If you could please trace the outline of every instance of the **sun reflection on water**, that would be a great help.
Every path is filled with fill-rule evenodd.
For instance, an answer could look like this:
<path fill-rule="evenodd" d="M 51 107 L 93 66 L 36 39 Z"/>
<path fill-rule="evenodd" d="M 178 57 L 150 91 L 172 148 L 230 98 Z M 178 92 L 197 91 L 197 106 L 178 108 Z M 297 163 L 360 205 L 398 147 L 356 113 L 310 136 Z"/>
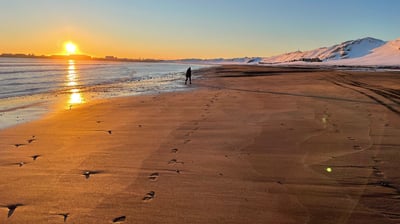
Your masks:
<path fill-rule="evenodd" d="M 75 62 L 74 60 L 69 60 L 68 63 L 68 68 L 67 81 L 66 85 L 71 88 L 69 91 L 69 98 L 67 104 L 67 108 L 71 109 L 72 106 L 75 105 L 84 103 L 85 101 L 80 89 L 78 87 L 77 89 L 79 79 L 79 75 L 76 71 Z"/>

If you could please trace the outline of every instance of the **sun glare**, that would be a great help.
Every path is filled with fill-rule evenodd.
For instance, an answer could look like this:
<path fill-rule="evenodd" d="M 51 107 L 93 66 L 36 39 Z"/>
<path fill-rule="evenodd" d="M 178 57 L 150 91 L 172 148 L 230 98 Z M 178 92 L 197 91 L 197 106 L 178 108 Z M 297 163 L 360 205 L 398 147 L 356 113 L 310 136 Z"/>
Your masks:
<path fill-rule="evenodd" d="M 80 89 L 78 88 L 79 82 L 79 74 L 76 67 L 75 66 L 75 61 L 73 60 L 69 60 L 68 63 L 68 73 L 66 77 L 66 86 L 70 87 L 69 93 L 70 91 L 69 99 L 67 103 L 67 108 L 71 109 L 74 105 L 85 103 L 85 100 L 82 94 Z"/>
<path fill-rule="evenodd" d="M 68 43 L 65 43 L 65 49 L 66 53 L 70 55 L 78 53 L 77 52 L 77 47 L 74 43 L 70 42 L 66 42 Z"/>

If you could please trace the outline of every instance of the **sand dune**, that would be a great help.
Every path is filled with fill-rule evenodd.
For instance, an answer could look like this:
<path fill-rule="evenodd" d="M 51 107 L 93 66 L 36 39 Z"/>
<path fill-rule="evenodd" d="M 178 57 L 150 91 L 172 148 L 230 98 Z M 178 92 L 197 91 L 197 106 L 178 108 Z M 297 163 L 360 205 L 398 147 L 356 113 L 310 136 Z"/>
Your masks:
<path fill-rule="evenodd" d="M 400 222 L 400 182 L 399 173 L 400 100 L 398 73 L 382 72 L 348 72 L 313 69 L 275 68 L 244 66 L 226 66 L 202 70 L 202 79 L 194 79 L 193 91 L 172 93 L 150 96 L 138 96 L 93 102 L 70 110 L 55 111 L 44 119 L 2 130 L 0 137 L 0 223 L 7 223 L 395 223 Z"/>

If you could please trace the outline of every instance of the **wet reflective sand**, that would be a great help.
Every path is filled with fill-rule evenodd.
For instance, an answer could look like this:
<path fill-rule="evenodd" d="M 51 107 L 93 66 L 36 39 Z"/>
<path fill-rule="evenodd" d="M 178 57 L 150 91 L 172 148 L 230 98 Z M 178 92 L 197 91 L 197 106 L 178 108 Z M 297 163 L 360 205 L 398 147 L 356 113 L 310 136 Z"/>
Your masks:
<path fill-rule="evenodd" d="M 399 146 L 400 126 L 398 96 L 398 73 L 373 73 L 308 69 L 226 66 L 205 71 L 203 80 L 192 80 L 197 91 L 168 93 L 152 96 L 140 96 L 85 103 L 71 110 L 64 110 L 48 118 L 1 131 L 0 154 L 0 221 L 11 223 L 63 223 L 66 216 L 66 223 L 124 222 L 129 223 L 362 223 L 399 223 Z M 41 155 L 34 160 L 33 155 Z"/>

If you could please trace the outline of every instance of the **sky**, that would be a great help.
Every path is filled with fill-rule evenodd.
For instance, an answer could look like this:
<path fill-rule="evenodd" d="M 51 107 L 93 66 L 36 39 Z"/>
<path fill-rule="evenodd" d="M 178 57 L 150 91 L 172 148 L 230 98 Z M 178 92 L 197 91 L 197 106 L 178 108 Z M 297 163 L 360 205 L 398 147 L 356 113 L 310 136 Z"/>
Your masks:
<path fill-rule="evenodd" d="M 298 50 L 309 50 L 320 47 L 328 46 L 350 40 L 366 37 L 372 37 L 385 40 L 392 40 L 400 37 L 400 1 L 395 0 L 229 0 L 0 0 L 0 53 L 32 53 L 38 55 L 62 54 L 64 42 L 71 41 L 76 44 L 81 53 L 99 57 L 111 55 L 116 57 L 169 59 L 188 58 L 228 58 L 250 56 L 270 56 Z"/>

